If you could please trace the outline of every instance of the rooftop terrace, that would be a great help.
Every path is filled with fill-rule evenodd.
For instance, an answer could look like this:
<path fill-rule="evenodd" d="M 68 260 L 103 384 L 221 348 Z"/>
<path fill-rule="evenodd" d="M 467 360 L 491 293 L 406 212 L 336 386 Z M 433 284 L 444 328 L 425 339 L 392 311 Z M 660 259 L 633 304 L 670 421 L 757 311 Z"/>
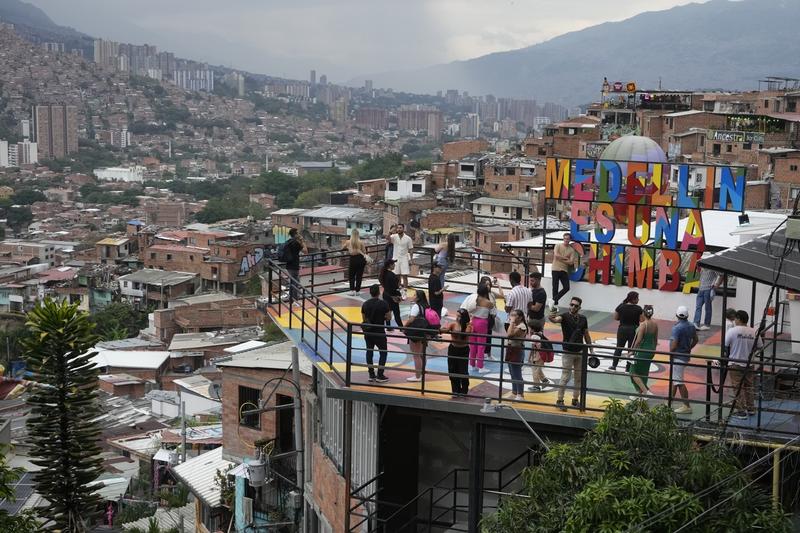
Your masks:
<path fill-rule="evenodd" d="M 459 376 L 448 372 L 448 338 L 436 338 L 429 343 L 426 352 L 426 365 L 421 382 L 409 382 L 405 379 L 414 375 L 414 366 L 406 335 L 396 329 L 388 332 L 387 383 L 379 384 L 369 380 L 366 362 L 366 348 L 361 328 L 361 305 L 369 297 L 366 289 L 354 297 L 347 292 L 347 284 L 328 283 L 303 287 L 303 302 L 286 302 L 286 273 L 272 262 L 266 275 L 274 291 L 262 301 L 262 307 L 335 386 L 328 391 L 331 397 L 481 416 L 480 408 L 486 399 L 513 405 L 529 422 L 555 426 L 587 429 L 593 426 L 610 399 L 625 401 L 641 398 L 626 372 L 610 373 L 606 371 L 615 348 L 618 323 L 610 312 L 592 309 L 608 308 L 606 287 L 583 284 L 584 302 L 582 313 L 587 316 L 595 353 L 600 359 L 600 366 L 591 369 L 585 356 L 582 364 L 587 378 L 577 389 L 580 399 L 578 407 L 569 406 L 573 380 L 566 385 L 567 411 L 556 408 L 557 384 L 561 376 L 561 327 L 548 322 L 544 333 L 553 343 L 555 358 L 543 368 L 550 382 L 539 392 L 528 392 L 527 388 L 533 384 L 533 365 L 526 363 L 522 369 L 526 390 L 523 401 L 514 400 L 508 366 L 503 360 L 507 339 L 501 336 L 487 337 L 492 346 L 486 374 L 468 374 L 469 392 L 465 395 L 451 394 L 450 378 Z M 699 340 L 686 371 L 686 381 L 693 412 L 679 415 L 679 419 L 700 433 L 712 434 L 723 428 L 733 429 L 751 439 L 776 442 L 800 432 L 800 401 L 796 392 L 800 355 L 792 353 L 790 335 L 784 329 L 786 318 L 775 314 L 766 328 L 764 351 L 754 357 L 756 397 L 755 414 L 744 419 L 732 418 L 730 403 L 735 392 L 728 379 L 720 387 L 721 325 L 699 333 Z M 659 340 L 650 368 L 650 388 L 654 395 L 645 399 L 650 405 L 665 404 L 675 407 L 681 404 L 671 394 L 669 338 L 673 320 L 658 320 Z M 448 324 L 468 294 L 475 291 L 475 274 L 449 279 L 444 301 L 447 312 L 442 324 Z M 403 319 L 408 315 L 414 294 L 413 288 L 400 306 Z M 506 322 L 505 301 L 497 297 L 498 320 Z M 672 298 L 685 298 L 684 304 L 693 309 L 695 295 L 673 294 Z M 641 304 L 661 302 L 645 300 L 649 293 L 653 299 L 664 293 L 644 290 Z M 425 288 L 427 277 L 412 278 L 410 283 Z M 363 288 L 375 283 L 374 279 L 364 279 Z M 550 279 L 544 279 L 542 285 L 549 291 Z M 719 311 L 714 319 L 718 322 L 724 320 Z"/>

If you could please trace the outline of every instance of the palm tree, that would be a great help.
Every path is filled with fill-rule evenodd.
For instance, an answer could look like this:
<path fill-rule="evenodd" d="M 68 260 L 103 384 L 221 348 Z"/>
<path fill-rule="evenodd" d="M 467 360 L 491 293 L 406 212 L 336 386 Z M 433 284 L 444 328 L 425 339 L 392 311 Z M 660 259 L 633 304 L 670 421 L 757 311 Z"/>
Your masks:
<path fill-rule="evenodd" d="M 41 516 L 54 522 L 53 528 L 72 533 L 87 532 L 101 511 L 99 497 L 89 485 L 98 478 L 102 471 L 98 441 L 100 430 L 94 419 L 101 413 L 97 393 L 98 371 L 90 361 L 94 353 L 89 350 L 98 340 L 87 314 L 78 310 L 78 304 L 59 303 L 47 297 L 29 313 L 27 325 L 31 335 L 23 342 L 28 369 L 34 374 L 33 379 L 42 385 L 33 390 L 28 402 L 32 407 L 32 415 L 28 422 L 29 438 L 32 448 L 33 463 L 43 468 L 35 476 L 36 491 L 47 500 L 48 505 L 38 510 Z"/>

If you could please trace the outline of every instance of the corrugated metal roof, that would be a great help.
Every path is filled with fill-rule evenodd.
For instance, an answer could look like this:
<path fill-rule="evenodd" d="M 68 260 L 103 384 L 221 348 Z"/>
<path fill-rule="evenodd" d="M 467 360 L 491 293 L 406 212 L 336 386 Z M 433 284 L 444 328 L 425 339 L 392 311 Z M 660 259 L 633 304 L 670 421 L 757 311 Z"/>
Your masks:
<path fill-rule="evenodd" d="M 147 369 L 159 369 L 169 357 L 171 352 L 165 351 L 126 351 L 100 350 L 91 358 L 94 365 L 100 367 L 134 368 Z"/>
<path fill-rule="evenodd" d="M 532 208 L 532 202 L 530 201 L 511 199 L 494 198 L 488 197 L 482 197 L 471 202 L 472 204 L 485 205 L 505 206 L 510 207 L 521 207 Z"/>
<path fill-rule="evenodd" d="M 217 470 L 225 471 L 235 466 L 235 463 L 222 459 L 222 446 L 175 466 L 172 471 L 181 481 L 185 483 L 195 496 L 202 500 L 207 505 L 212 508 L 220 506 L 221 500 L 219 486 L 214 482 Z"/>
<path fill-rule="evenodd" d="M 295 344 L 291 342 L 284 342 L 236 354 L 235 353 L 231 359 L 223 361 L 217 362 L 218 367 L 258 368 L 262 369 L 283 370 L 290 368 L 292 359 L 291 354 L 291 350 Z M 304 375 L 312 375 L 312 364 L 301 349 L 299 354 L 300 370 Z"/>
<path fill-rule="evenodd" d="M 177 285 L 189 281 L 198 276 L 198 274 L 189 272 L 173 271 L 154 269 L 144 269 L 119 277 L 119 281 L 126 281 L 144 283 L 149 285 L 166 286 Z"/>

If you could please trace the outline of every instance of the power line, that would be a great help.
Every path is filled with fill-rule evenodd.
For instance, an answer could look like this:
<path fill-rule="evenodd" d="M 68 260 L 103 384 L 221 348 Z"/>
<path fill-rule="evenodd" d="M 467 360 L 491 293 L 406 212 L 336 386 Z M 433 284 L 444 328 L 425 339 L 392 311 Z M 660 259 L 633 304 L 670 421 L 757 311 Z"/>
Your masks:
<path fill-rule="evenodd" d="M 731 500 L 732 499 L 765 476 L 771 470 L 767 470 L 752 480 L 744 486 L 726 498 L 707 509 L 678 528 L 674 533 L 682 531 L 710 512 Z M 788 454 L 783 456 L 773 468 L 778 468 L 780 465 L 790 454 Z"/>

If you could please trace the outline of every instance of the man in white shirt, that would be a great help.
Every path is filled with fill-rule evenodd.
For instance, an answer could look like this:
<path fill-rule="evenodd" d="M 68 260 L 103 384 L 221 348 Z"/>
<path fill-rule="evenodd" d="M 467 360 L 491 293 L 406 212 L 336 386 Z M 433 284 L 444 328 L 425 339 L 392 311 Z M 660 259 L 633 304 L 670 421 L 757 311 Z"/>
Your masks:
<path fill-rule="evenodd" d="M 396 229 L 396 233 L 390 234 L 389 239 L 393 246 L 393 258 L 396 262 L 396 267 L 395 271 L 400 279 L 401 289 L 408 289 L 408 276 L 410 272 L 410 252 L 413 247 L 413 241 L 404 231 L 405 227 L 404 224 L 397 224 Z"/>
<path fill-rule="evenodd" d="M 726 331 L 725 344 L 728 351 L 728 367 L 727 372 L 731 379 L 731 388 L 735 395 L 733 403 L 733 416 L 742 419 L 747 419 L 750 415 L 755 414 L 753 386 L 753 371 L 750 364 L 751 356 L 754 348 L 761 348 L 762 342 L 755 329 L 748 326 L 749 316 L 747 312 L 739 310 L 736 314 L 734 327 Z"/>
<path fill-rule="evenodd" d="M 521 284 L 521 273 L 514 271 L 509 274 L 509 280 L 512 287 L 506 298 L 505 305 L 506 312 L 510 314 L 514 309 L 519 310 L 527 315 L 528 305 L 531 301 L 532 294 L 530 289 Z"/>

